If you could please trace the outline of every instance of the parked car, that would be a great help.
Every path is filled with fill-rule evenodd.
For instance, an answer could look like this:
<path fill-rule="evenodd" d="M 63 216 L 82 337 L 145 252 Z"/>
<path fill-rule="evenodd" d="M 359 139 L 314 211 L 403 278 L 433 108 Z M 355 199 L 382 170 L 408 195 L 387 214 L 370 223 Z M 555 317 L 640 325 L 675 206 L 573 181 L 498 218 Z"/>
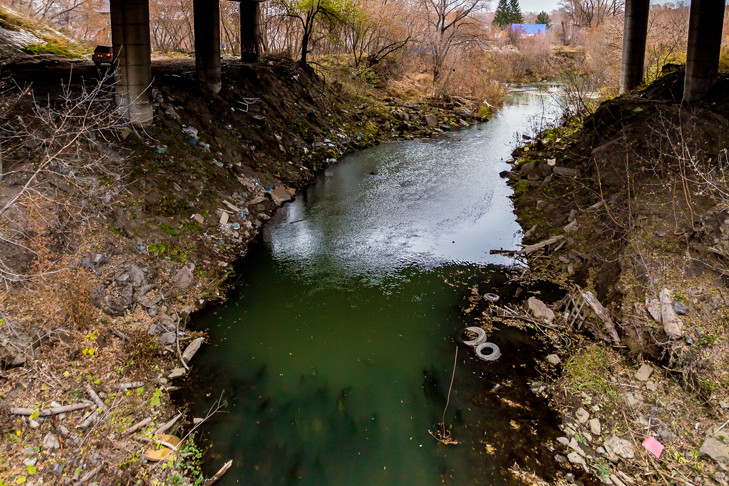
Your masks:
<path fill-rule="evenodd" d="M 94 50 L 92 56 L 93 61 L 97 66 L 104 63 L 112 64 L 114 59 L 113 56 L 113 50 L 112 46 L 97 46 Z"/>

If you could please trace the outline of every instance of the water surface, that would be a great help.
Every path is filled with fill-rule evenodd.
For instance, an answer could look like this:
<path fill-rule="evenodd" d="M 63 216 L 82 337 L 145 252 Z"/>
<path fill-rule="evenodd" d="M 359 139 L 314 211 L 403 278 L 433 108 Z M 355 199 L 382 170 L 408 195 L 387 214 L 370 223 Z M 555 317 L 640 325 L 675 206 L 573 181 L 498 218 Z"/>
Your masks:
<path fill-rule="evenodd" d="M 509 263 L 502 257 L 488 254 L 493 248 L 514 248 L 521 239 L 506 184 L 499 176 L 522 133 L 528 133 L 558 111 L 551 96 L 528 89 L 513 94 L 510 102 L 489 123 L 431 139 L 387 144 L 352 155 L 322 174 L 312 186 L 276 213 L 264 229 L 263 242 L 251 247 L 241 267 L 241 282 L 224 306 L 212 307 L 196 316 L 194 327 L 209 329 L 212 343 L 197 355 L 193 380 L 197 385 L 193 408 L 201 412 L 223 388 L 229 413 L 216 416 L 205 429 L 212 443 L 211 472 L 230 457 L 235 464 L 220 484 L 273 485 L 375 485 L 508 484 L 504 469 L 525 453 L 509 446 L 509 420 L 523 420 L 482 395 L 498 379 L 525 386 L 519 367 L 526 367 L 539 345 L 512 331 L 499 331 L 493 337 L 506 356 L 494 363 L 478 362 L 462 347 L 447 420 L 462 445 L 451 447 L 440 446 L 428 433 L 440 421 L 447 394 L 456 346 L 453 337 L 462 324 L 458 311 L 466 281 L 487 277 L 493 264 Z M 493 460 L 483 461 L 483 448 L 501 444 Z M 525 424 L 538 419 L 524 415 Z"/>

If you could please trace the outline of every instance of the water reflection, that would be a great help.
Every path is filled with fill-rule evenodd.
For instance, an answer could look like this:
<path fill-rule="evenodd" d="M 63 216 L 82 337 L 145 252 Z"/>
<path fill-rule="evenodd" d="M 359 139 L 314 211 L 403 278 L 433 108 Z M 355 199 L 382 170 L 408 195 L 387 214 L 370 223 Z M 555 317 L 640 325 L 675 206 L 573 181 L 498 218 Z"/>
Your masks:
<path fill-rule="evenodd" d="M 506 449 L 491 463 L 472 468 L 472 451 L 483 447 L 468 426 L 483 420 L 483 410 L 470 403 L 483 385 L 473 379 L 467 356 L 461 359 L 447 421 L 457 427 L 464 446 L 440 448 L 427 433 L 440 420 L 450 379 L 454 348 L 452 336 L 460 324 L 457 308 L 460 294 L 446 282 L 459 282 L 484 269 L 483 264 L 504 263 L 504 257 L 489 255 L 490 248 L 513 248 L 520 237 L 505 182 L 498 177 L 515 143 L 514 133 L 528 130 L 533 116 L 542 117 L 550 98 L 521 93 L 516 103 L 505 108 L 488 124 L 432 140 L 389 144 L 352 155 L 318 179 L 315 184 L 276 214 L 264 230 L 264 244 L 251 248 L 242 271 L 243 285 L 236 289 L 227 305 L 207 310 L 198 317 L 198 327 L 209 327 L 213 345 L 203 349 L 195 360 L 199 396 L 225 389 L 231 413 L 217 417 L 207 430 L 214 444 L 212 460 L 234 458 L 235 465 L 220 484 L 390 485 L 471 484 L 504 484 L 502 470 L 514 456 Z M 506 332 L 494 339 L 517 360 L 527 345 Z M 491 442 L 508 443 L 493 403 Z M 482 367 L 485 381 L 493 368 Z"/>

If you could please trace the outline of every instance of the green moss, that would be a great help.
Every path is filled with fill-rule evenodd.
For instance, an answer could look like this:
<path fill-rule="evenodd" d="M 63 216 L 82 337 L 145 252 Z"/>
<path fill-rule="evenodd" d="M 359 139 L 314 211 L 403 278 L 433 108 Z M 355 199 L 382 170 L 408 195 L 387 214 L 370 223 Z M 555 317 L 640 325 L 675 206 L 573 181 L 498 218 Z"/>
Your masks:
<path fill-rule="evenodd" d="M 575 392 L 587 390 L 610 396 L 615 396 L 615 392 L 611 384 L 606 379 L 610 374 L 609 364 L 610 360 L 610 355 L 608 351 L 598 345 L 592 345 L 573 356 L 564 364 L 564 373 L 570 380 L 570 386 Z"/>
<path fill-rule="evenodd" d="M 180 233 L 176 229 L 169 225 L 163 222 L 160 226 L 161 230 L 165 233 L 171 236 L 179 236 Z"/>
<path fill-rule="evenodd" d="M 23 51 L 29 54 L 35 55 L 44 54 L 49 54 L 71 58 L 80 58 L 81 56 L 60 45 L 53 43 L 47 43 L 45 44 L 29 44 L 24 47 Z"/>

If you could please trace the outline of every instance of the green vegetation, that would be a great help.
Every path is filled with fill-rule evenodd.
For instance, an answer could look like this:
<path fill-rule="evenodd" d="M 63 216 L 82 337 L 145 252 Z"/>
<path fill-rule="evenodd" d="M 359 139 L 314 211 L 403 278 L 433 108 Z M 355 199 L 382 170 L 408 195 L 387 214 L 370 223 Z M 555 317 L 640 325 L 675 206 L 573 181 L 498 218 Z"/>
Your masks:
<path fill-rule="evenodd" d="M 44 54 L 49 54 L 71 58 L 79 58 L 83 56 L 74 53 L 65 47 L 54 43 L 48 43 L 44 44 L 29 44 L 24 47 L 23 51 L 29 54 L 35 55 Z"/>
<path fill-rule="evenodd" d="M 612 385 L 607 381 L 607 377 L 610 376 L 610 353 L 602 347 L 595 344 L 581 351 L 570 358 L 564 365 L 564 373 L 570 380 L 570 385 L 574 392 L 585 390 L 589 390 L 598 393 L 610 396 L 615 396 L 615 392 Z"/>

